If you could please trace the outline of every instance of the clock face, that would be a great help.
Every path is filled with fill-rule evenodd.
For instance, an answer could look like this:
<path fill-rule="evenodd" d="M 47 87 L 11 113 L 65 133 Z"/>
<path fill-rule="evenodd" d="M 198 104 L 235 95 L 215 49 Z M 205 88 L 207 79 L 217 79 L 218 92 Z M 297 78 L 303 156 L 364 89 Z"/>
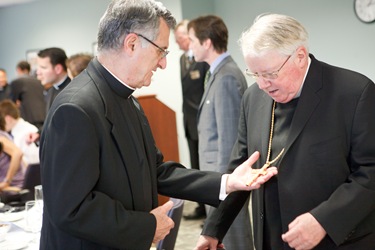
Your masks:
<path fill-rule="evenodd" d="M 354 9 L 357 16 L 362 22 L 370 23 L 375 21 L 375 0 L 355 0 L 354 3 Z"/>

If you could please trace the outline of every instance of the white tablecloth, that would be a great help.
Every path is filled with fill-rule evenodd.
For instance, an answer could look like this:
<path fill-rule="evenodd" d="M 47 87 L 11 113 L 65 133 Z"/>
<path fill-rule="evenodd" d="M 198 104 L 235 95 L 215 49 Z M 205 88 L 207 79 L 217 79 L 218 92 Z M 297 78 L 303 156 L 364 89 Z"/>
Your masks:
<path fill-rule="evenodd" d="M 0 250 L 39 250 L 39 245 L 40 233 L 33 233 L 25 231 L 25 226 L 24 211 L 22 212 L 6 214 L 0 214 L 0 221 L 8 221 L 11 223 L 11 227 L 4 241 L 0 241 Z"/>

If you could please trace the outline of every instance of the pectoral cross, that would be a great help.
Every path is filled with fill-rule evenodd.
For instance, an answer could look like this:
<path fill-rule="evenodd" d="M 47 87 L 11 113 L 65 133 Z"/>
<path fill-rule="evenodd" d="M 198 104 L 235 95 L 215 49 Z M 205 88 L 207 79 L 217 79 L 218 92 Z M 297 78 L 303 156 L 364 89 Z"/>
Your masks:
<path fill-rule="evenodd" d="M 266 163 L 261 167 L 263 168 L 257 169 L 253 169 L 252 172 L 252 177 L 248 183 L 247 182 L 246 186 L 249 186 L 254 183 L 254 182 L 258 177 L 262 175 L 266 175 L 267 173 L 267 168 L 271 166 L 271 164 L 275 163 L 282 155 L 284 151 L 284 147 L 279 154 L 278 154 L 276 158 L 275 158 L 271 161 L 266 161 Z"/>

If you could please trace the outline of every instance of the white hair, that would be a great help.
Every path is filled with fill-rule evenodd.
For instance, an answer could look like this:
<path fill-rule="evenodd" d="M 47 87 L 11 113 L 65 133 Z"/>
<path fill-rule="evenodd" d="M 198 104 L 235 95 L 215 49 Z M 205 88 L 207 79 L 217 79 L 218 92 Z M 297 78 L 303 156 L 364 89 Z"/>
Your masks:
<path fill-rule="evenodd" d="M 293 18 L 285 15 L 277 14 L 262 14 L 257 17 L 251 27 L 247 31 L 243 32 L 238 42 L 240 46 L 244 56 L 249 55 L 249 54 L 258 56 L 271 51 L 277 51 L 286 55 L 290 55 L 300 46 L 304 46 L 308 52 L 308 34 L 303 25 Z"/>

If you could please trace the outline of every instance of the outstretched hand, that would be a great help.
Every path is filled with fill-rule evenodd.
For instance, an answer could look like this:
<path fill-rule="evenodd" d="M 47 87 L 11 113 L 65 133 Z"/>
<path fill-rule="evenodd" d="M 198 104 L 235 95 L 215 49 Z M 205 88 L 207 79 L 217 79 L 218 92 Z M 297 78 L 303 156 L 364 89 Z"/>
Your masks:
<path fill-rule="evenodd" d="M 252 165 L 260 158 L 260 152 L 256 151 L 243 163 L 235 169 L 233 173 L 228 176 L 226 190 L 227 194 L 231 193 L 231 192 L 243 190 L 244 191 L 249 191 L 255 189 L 257 189 L 263 184 L 267 181 L 273 176 L 277 174 L 277 167 L 270 167 L 260 174 L 258 170 L 252 169 Z M 249 184 L 254 175 L 259 175 L 256 179 Z"/>
<path fill-rule="evenodd" d="M 173 206 L 173 201 L 169 201 L 165 203 L 165 204 L 154 209 L 150 212 L 154 215 L 157 221 L 156 231 L 154 236 L 153 243 L 156 243 L 163 239 L 169 234 L 170 230 L 174 227 L 174 223 L 172 219 L 167 215 L 169 211 L 170 210 L 171 210 Z"/>

